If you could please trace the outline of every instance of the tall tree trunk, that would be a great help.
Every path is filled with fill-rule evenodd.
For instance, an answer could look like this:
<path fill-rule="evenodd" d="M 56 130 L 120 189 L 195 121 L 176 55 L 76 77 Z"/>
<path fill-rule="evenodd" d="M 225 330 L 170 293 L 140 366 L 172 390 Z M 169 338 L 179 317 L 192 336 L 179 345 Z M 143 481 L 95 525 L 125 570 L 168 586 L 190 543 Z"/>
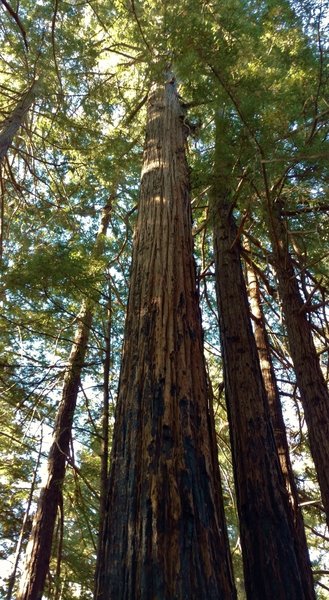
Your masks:
<path fill-rule="evenodd" d="M 107 517 L 106 508 L 107 503 L 108 483 L 109 453 L 109 420 L 110 398 L 110 390 L 109 386 L 110 380 L 111 358 L 111 338 L 112 316 L 111 289 L 111 285 L 109 284 L 106 327 L 105 338 L 104 381 L 103 396 L 102 431 L 101 467 L 100 472 L 100 494 L 99 517 L 98 539 L 97 550 L 95 576 L 94 598 L 97 598 L 97 589 L 99 577 L 104 567 L 103 538 L 103 533 Z"/>
<path fill-rule="evenodd" d="M 20 585 L 17 600 L 40 600 L 42 596 L 51 556 L 52 542 L 58 506 L 60 502 L 66 467 L 72 430 L 73 420 L 80 383 L 81 373 L 85 360 L 93 313 L 93 303 L 88 299 L 83 302 L 77 319 L 78 324 L 67 367 L 65 371 L 62 395 L 53 433 L 53 439 L 48 458 L 48 475 L 46 484 L 40 495 L 30 538 L 26 552 L 26 562 Z M 111 200 L 103 210 L 100 227 L 97 236 L 94 256 L 99 256 L 102 252 L 104 236 L 108 226 L 111 210 Z"/>
<path fill-rule="evenodd" d="M 314 585 L 302 514 L 299 504 L 298 492 L 291 463 L 285 425 L 282 412 L 279 390 L 278 389 L 271 355 L 269 341 L 262 306 L 258 279 L 253 267 L 247 264 L 247 273 L 250 307 L 253 320 L 253 327 L 263 378 L 268 400 L 275 441 L 279 457 L 281 468 L 289 498 L 295 528 L 294 535 L 294 543 L 304 589 L 307 591 L 306 597 L 315 599 Z"/>
<path fill-rule="evenodd" d="M 56 541 L 57 543 L 56 554 L 57 552 L 56 561 L 56 569 L 54 581 L 54 588 L 55 588 L 53 596 L 54 600 L 59 600 L 61 595 L 61 580 L 60 582 L 62 560 L 63 556 L 63 549 L 64 527 L 64 510 L 63 497 L 61 493 L 59 505 L 58 516 L 58 523 L 56 535 L 57 539 Z"/>
<path fill-rule="evenodd" d="M 25 116 L 29 110 L 36 96 L 39 83 L 40 80 L 34 80 L 32 84 L 26 92 L 22 95 L 21 99 L 10 115 L 3 124 L 0 133 L 0 163 L 1 163 L 13 141 L 13 139 L 19 129 L 22 125 Z"/>
<path fill-rule="evenodd" d="M 34 80 L 28 90 L 24 93 L 22 95 L 20 100 L 10 115 L 5 120 L 2 124 L 0 132 L 0 262 L 2 261 L 4 234 L 4 213 L 5 207 L 4 203 L 5 197 L 5 193 L 2 172 L 2 163 L 13 141 L 14 137 L 23 123 L 24 118 L 31 107 L 34 100 L 37 94 L 38 88 L 40 85 L 40 80 Z"/>
<path fill-rule="evenodd" d="M 297 384 L 299 389 L 309 436 L 310 448 L 317 473 L 323 504 L 329 526 L 329 394 L 313 340 L 311 323 L 308 318 L 307 307 L 303 302 L 289 249 L 288 234 L 280 214 L 282 204 L 278 201 L 274 205 L 270 217 L 270 228 L 272 236 L 273 250 L 279 291 L 287 332 L 290 351 L 296 375 Z"/>
<path fill-rule="evenodd" d="M 3 167 L 0 163 L 0 265 L 2 262 L 3 257 L 4 235 L 4 224 L 5 206 L 4 202 L 5 198 L 5 189 L 2 171 Z M 1 292 L 0 296 L 2 296 Z"/>
<path fill-rule="evenodd" d="M 185 152 L 187 130 L 173 79 L 169 78 L 166 84 L 153 85 L 148 100 L 148 113 L 138 221 L 135 236 L 122 368 L 121 372 L 111 459 L 107 519 L 104 540 L 106 566 L 99 579 L 97 599 L 105 600 L 181 600 L 185 599 L 212 600 L 235 598 L 228 541 L 224 517 L 213 416 L 209 407 L 200 313 L 196 288 L 189 191 L 189 180 Z"/>
<path fill-rule="evenodd" d="M 214 200 L 214 229 L 216 280 L 218 300 L 226 398 L 229 420 L 241 539 L 246 591 L 248 600 L 301 600 L 310 597 L 304 592 L 294 545 L 293 525 L 288 498 L 279 463 L 270 420 L 269 409 L 258 357 L 256 345 L 251 326 L 247 293 L 240 258 L 240 245 L 227 186 L 228 166 L 227 149 L 224 144 L 226 123 L 217 118 L 213 196 Z"/>
<path fill-rule="evenodd" d="M 11 574 L 8 581 L 8 588 L 6 598 L 6 600 L 11 600 L 15 583 L 17 570 L 21 554 L 23 541 L 24 536 L 29 516 L 37 479 L 38 472 L 41 458 L 42 450 L 43 434 L 41 434 L 40 441 L 40 446 L 36 463 L 33 475 L 33 478 L 30 489 L 26 508 L 16 549 L 14 560 L 14 566 Z"/>

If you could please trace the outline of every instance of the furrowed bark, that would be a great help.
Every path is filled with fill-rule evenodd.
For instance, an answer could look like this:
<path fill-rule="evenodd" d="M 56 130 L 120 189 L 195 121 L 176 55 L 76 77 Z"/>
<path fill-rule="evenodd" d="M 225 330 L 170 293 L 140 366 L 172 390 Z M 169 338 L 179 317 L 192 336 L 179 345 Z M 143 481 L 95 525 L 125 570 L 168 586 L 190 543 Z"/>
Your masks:
<path fill-rule="evenodd" d="M 225 144 L 225 122 L 218 118 L 217 123 L 213 196 L 216 281 L 218 301 L 226 399 L 228 412 L 241 539 L 246 591 L 248 600 L 301 600 L 307 598 L 304 592 L 293 540 L 293 526 L 287 493 L 284 484 L 274 440 L 267 399 L 259 363 L 256 345 L 251 326 L 247 293 L 240 258 L 239 238 L 233 216 L 227 182 L 230 172 Z"/>
<path fill-rule="evenodd" d="M 283 417 L 279 391 L 277 385 L 270 349 L 269 341 L 262 306 L 258 278 L 252 267 L 247 264 L 247 276 L 250 307 L 253 320 L 253 327 L 261 368 L 263 379 L 268 400 L 272 425 L 281 468 L 289 498 L 289 502 L 292 513 L 294 525 L 294 543 L 302 580 L 305 597 L 315 599 L 314 585 L 302 513 L 299 504 L 298 492 L 291 463 L 288 443 L 285 425 Z"/>
<path fill-rule="evenodd" d="M 147 124 L 138 221 L 135 233 L 130 289 L 125 332 L 124 350 L 112 447 L 106 529 L 104 535 L 106 565 L 98 583 L 97 599 L 106 600 L 182 600 L 188 598 L 203 600 L 228 600 L 236 597 L 231 572 L 231 563 L 223 509 L 214 426 L 208 399 L 207 381 L 203 353 L 201 319 L 196 288 L 189 191 L 189 180 L 185 152 L 187 130 L 173 79 L 164 84 L 154 85 L 149 95 Z"/>
<path fill-rule="evenodd" d="M 93 303 L 89 300 L 85 300 L 82 304 L 80 312 L 77 318 L 78 324 L 67 367 L 65 371 L 62 395 L 53 433 L 53 441 L 49 452 L 47 481 L 40 494 L 36 513 L 33 522 L 32 530 L 26 553 L 26 562 L 21 581 L 17 600 L 40 600 L 42 597 L 51 556 L 52 543 L 58 507 L 60 502 L 69 450 L 74 415 L 80 384 L 81 374 L 85 360 L 93 313 Z M 96 241 L 94 255 L 98 256 L 102 253 L 103 239 L 109 223 L 111 208 L 111 201 L 103 210 L 101 222 Z"/>
<path fill-rule="evenodd" d="M 329 527 L 329 393 L 320 364 L 313 338 L 311 324 L 301 296 L 289 247 L 287 231 L 280 214 L 281 202 L 276 202 L 269 220 L 278 285 L 287 332 L 289 346 L 308 430 L 310 448 L 317 473 L 322 500 Z"/>

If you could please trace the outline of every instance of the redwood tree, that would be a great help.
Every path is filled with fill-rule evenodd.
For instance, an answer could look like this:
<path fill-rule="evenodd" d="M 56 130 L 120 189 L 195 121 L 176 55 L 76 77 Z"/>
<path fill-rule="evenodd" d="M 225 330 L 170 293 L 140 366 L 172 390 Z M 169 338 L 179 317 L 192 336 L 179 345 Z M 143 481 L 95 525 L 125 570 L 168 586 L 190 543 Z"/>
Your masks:
<path fill-rule="evenodd" d="M 278 289 L 281 301 L 288 338 L 289 347 L 296 375 L 296 379 L 304 411 L 308 432 L 310 447 L 316 470 L 324 508 L 326 513 L 327 523 L 329 523 L 329 393 L 314 342 L 312 332 L 312 326 L 309 314 L 312 310 L 311 297 L 303 302 L 291 254 L 289 249 L 288 228 L 285 224 L 281 215 L 283 203 L 279 196 L 272 205 L 269 214 L 269 225 L 278 284 Z"/>
<path fill-rule="evenodd" d="M 122 368 L 120 379 L 112 452 L 106 526 L 104 532 L 105 563 L 98 579 L 97 598 L 112 600 L 157 598 L 163 600 L 194 598 L 203 600 L 235 598 L 229 549 L 223 510 L 213 415 L 209 400 L 203 351 L 201 321 L 194 267 L 188 168 L 185 155 L 186 138 L 188 130 L 173 78 L 170 74 L 166 81 L 154 85 L 149 95 L 146 137 L 138 219 L 135 236 Z"/>
<path fill-rule="evenodd" d="M 216 280 L 219 310 L 220 330 L 224 369 L 225 390 L 229 421 L 240 528 L 246 592 L 249 600 L 300 600 L 315 597 L 302 582 L 301 569 L 294 544 L 294 526 L 274 439 L 267 398 L 260 367 L 255 340 L 252 332 L 246 288 L 241 264 L 239 232 L 234 220 L 233 210 L 236 200 L 230 189 L 231 169 L 226 120 L 218 117 L 216 124 L 216 140 L 213 197 Z"/>
<path fill-rule="evenodd" d="M 93 316 L 93 302 L 89 298 L 82 302 L 80 313 L 77 317 L 78 323 L 68 362 L 64 375 L 64 381 L 61 399 L 54 427 L 52 444 L 48 455 L 47 476 L 46 484 L 41 491 L 36 512 L 33 521 L 32 530 L 26 552 L 25 565 L 17 598 L 21 600 L 38 600 L 42 597 L 51 557 L 52 543 L 58 508 L 62 498 L 62 491 L 72 432 L 73 421 L 81 379 L 81 375 L 86 356 L 88 343 Z M 110 218 L 112 205 L 112 195 L 103 210 L 101 221 L 96 240 L 94 256 L 101 256 L 104 240 Z"/>
<path fill-rule="evenodd" d="M 273 431 L 281 468 L 289 498 L 289 502 L 293 517 L 294 526 L 294 542 L 304 586 L 308 591 L 310 599 L 315 596 L 313 580 L 302 513 L 299 504 L 298 490 L 295 480 L 291 462 L 286 429 L 282 411 L 280 396 L 275 374 L 270 348 L 270 343 L 262 307 L 260 288 L 256 272 L 251 264 L 247 264 L 247 277 L 250 308 L 253 321 L 253 327 L 263 379 L 268 400 Z"/>

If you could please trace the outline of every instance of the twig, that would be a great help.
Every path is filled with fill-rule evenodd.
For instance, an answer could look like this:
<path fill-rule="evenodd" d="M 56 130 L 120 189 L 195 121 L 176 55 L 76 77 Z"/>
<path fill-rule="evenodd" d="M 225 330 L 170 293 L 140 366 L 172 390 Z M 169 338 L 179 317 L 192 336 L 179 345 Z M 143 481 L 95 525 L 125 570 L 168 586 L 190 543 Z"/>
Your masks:
<path fill-rule="evenodd" d="M 153 54 L 152 50 L 144 34 L 142 27 L 140 23 L 139 17 L 138 17 L 136 12 L 135 1 L 133 0 L 131 0 L 131 4 L 133 13 L 141 35 L 144 42 L 151 55 Z"/>
<path fill-rule="evenodd" d="M 52 19 L 51 28 L 51 33 L 52 47 L 55 69 L 60 88 L 60 95 L 62 99 L 63 97 L 63 89 L 60 74 L 56 55 L 55 42 L 55 33 L 56 21 L 58 9 L 58 1 L 60 0 L 55 0 L 55 4 L 54 11 Z"/>
<path fill-rule="evenodd" d="M 25 29 L 18 15 L 18 12 L 13 9 L 9 3 L 5 0 L 1 0 L 2 3 L 5 7 L 16 23 L 22 35 L 24 43 L 25 46 L 27 51 L 29 50 L 27 39 L 27 37 Z"/>

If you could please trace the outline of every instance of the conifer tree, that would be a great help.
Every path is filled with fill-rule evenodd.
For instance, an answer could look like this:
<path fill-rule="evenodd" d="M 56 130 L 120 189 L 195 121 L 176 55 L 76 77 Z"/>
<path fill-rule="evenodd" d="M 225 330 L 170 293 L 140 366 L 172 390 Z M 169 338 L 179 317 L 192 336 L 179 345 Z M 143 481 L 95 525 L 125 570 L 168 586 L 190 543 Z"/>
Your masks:
<path fill-rule="evenodd" d="M 234 221 L 232 195 L 229 185 L 231 165 L 229 147 L 225 144 L 227 125 L 226 119 L 218 116 L 216 120 L 216 139 L 214 169 L 213 209 L 216 275 L 221 341 L 224 366 L 225 393 L 229 420 L 242 549 L 247 598 L 251 600 L 270 600 L 274 597 L 284 600 L 293 599 L 311 599 L 315 597 L 309 586 L 303 586 L 303 564 L 298 564 L 298 555 L 294 543 L 294 525 L 273 435 L 268 403 L 250 320 L 247 294 L 240 256 L 240 235 Z"/>
<path fill-rule="evenodd" d="M 187 132 L 186 117 L 177 94 L 174 75 L 168 73 L 165 85 L 161 80 L 153 86 L 149 95 L 145 144 L 138 219 L 135 234 L 122 366 L 120 380 L 111 461 L 107 515 L 103 544 L 105 561 L 100 573 L 96 597 L 103 600 L 159 597 L 164 600 L 190 598 L 203 600 L 235 598 L 230 555 L 222 502 L 213 414 L 210 406 L 202 344 L 201 316 L 198 304 L 193 256 L 188 171 L 185 154 Z"/>
<path fill-rule="evenodd" d="M 289 248 L 288 234 L 281 215 L 282 205 L 279 198 L 275 198 L 269 216 L 269 226 L 272 239 L 274 259 L 278 282 L 278 287 L 285 319 L 290 350 L 295 370 L 297 383 L 299 388 L 309 435 L 310 446 L 317 473 L 323 504 L 329 525 L 329 473 L 328 469 L 329 459 L 329 394 L 313 338 L 311 324 L 308 318 L 308 313 L 312 310 L 311 295 L 309 300 L 303 301 L 300 292 L 298 282 Z"/>
<path fill-rule="evenodd" d="M 42 596 L 50 562 L 53 536 L 58 509 L 62 498 L 62 491 L 67 461 L 68 461 L 74 414 L 81 381 L 81 375 L 85 361 L 93 314 L 93 303 L 88 299 L 83 301 L 80 312 L 76 319 L 78 323 L 75 336 L 64 375 L 64 381 L 61 400 L 56 419 L 53 435 L 53 441 L 49 452 L 48 463 L 47 482 L 40 494 L 37 510 L 34 516 L 32 531 L 26 552 L 25 569 L 23 573 L 18 594 L 19 600 L 39 600 Z M 102 251 L 104 240 L 110 217 L 112 204 L 110 199 L 104 208 L 95 246 L 94 254 L 99 255 Z"/>
<path fill-rule="evenodd" d="M 270 415 L 278 456 L 287 491 L 294 524 L 294 544 L 304 587 L 310 598 L 314 597 L 314 587 L 305 531 L 298 492 L 290 458 L 289 447 L 285 425 L 283 417 L 280 396 L 271 355 L 269 338 L 262 308 L 259 282 L 254 267 L 249 263 L 246 267 L 249 300 L 254 332 L 260 363 L 262 375 L 269 405 Z"/>

